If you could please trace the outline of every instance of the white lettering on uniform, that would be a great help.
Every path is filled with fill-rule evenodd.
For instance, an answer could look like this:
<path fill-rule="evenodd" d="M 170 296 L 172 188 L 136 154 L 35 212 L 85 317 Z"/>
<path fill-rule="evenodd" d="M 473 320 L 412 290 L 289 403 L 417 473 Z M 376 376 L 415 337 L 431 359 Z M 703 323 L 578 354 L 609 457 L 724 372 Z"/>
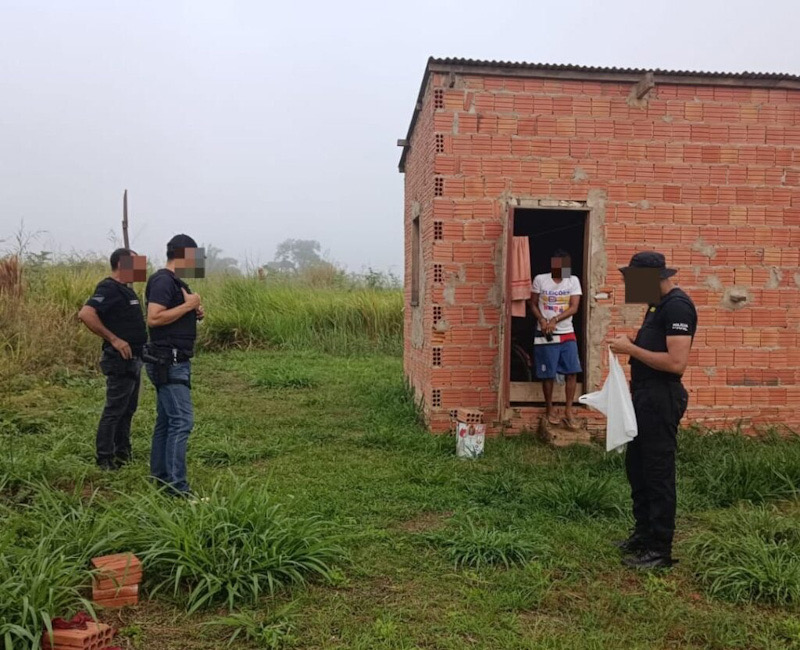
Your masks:
<path fill-rule="evenodd" d="M 673 323 L 672 325 L 672 329 L 681 331 L 688 332 L 689 328 L 689 325 L 685 323 Z"/>

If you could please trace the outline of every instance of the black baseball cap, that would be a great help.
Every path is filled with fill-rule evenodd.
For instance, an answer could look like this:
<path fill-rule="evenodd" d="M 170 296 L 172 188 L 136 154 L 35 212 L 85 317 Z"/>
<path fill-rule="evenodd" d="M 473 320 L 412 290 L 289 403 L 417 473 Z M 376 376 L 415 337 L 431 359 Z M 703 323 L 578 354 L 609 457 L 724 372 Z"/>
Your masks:
<path fill-rule="evenodd" d="M 624 274 L 629 268 L 654 268 L 660 270 L 660 279 L 666 279 L 678 273 L 678 269 L 667 268 L 664 254 L 654 251 L 645 251 L 634 254 L 628 266 L 618 269 Z"/>

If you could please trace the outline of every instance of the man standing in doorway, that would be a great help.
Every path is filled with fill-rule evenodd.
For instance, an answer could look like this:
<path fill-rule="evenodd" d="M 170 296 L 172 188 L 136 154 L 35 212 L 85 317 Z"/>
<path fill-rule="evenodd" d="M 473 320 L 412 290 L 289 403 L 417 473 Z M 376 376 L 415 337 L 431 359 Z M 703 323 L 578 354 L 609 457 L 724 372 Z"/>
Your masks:
<path fill-rule="evenodd" d="M 110 257 L 111 275 L 100 282 L 92 295 L 78 313 L 79 318 L 89 330 L 103 339 L 100 367 L 106 378 L 106 401 L 96 434 L 96 463 L 102 470 L 115 470 L 131 460 L 130 432 L 132 417 L 137 409 L 140 383 L 142 349 L 147 337 L 143 315 L 138 295 L 127 285 L 135 281 L 144 281 L 146 274 L 146 259 L 125 248 L 114 250 Z"/>
<path fill-rule="evenodd" d="M 551 272 L 535 276 L 532 286 L 531 309 L 537 321 L 534 343 L 534 361 L 536 376 L 543 381 L 543 388 L 546 404 L 546 422 L 555 426 L 560 423 L 553 411 L 553 394 L 555 377 L 559 374 L 565 377 L 566 400 L 563 423 L 572 430 L 579 428 L 572 411 L 577 382 L 577 374 L 582 371 L 572 319 L 579 309 L 582 292 L 579 278 L 571 273 L 571 259 L 569 253 L 559 248 L 551 256 Z"/>
<path fill-rule="evenodd" d="M 190 496 L 191 492 L 187 478 L 186 457 L 188 439 L 194 423 L 193 406 L 191 396 L 191 361 L 194 351 L 197 321 L 204 316 L 199 294 L 193 293 L 182 277 L 202 277 L 203 252 L 192 238 L 182 233 L 172 238 L 167 245 L 167 265 L 149 277 L 145 292 L 150 342 L 147 347 L 146 370 L 157 391 L 157 414 L 152 443 L 150 466 L 152 477 L 165 486 L 176 496 Z"/>
<path fill-rule="evenodd" d="M 664 255 L 653 251 L 636 253 L 628 266 L 620 269 L 626 280 L 626 302 L 649 302 L 642 326 L 633 342 L 626 334 L 611 340 L 612 352 L 630 355 L 632 396 L 639 434 L 626 447 L 626 470 L 631 489 L 635 527 L 629 539 L 616 543 L 620 549 L 631 555 L 622 561 L 629 567 L 647 569 L 668 567 L 673 564 L 672 553 L 676 508 L 676 482 L 675 467 L 678 427 L 688 405 L 688 394 L 680 380 L 687 366 L 692 342 L 697 326 L 697 313 L 691 298 L 670 279 L 678 270 L 667 268 Z M 630 294 L 638 294 L 646 297 L 630 299 Z"/>

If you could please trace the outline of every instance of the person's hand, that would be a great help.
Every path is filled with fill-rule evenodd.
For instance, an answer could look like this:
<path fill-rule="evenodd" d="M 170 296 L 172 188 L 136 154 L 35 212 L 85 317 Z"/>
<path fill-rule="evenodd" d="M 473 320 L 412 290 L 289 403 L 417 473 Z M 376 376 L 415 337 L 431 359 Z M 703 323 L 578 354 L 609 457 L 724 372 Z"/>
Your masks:
<path fill-rule="evenodd" d="M 195 310 L 201 306 L 201 299 L 199 295 L 195 293 L 189 294 L 186 290 L 182 288 L 185 304 L 188 306 L 186 307 Z"/>
<path fill-rule="evenodd" d="M 538 321 L 539 328 L 542 333 L 546 333 L 546 329 L 548 324 L 547 320 L 541 317 Z"/>
<path fill-rule="evenodd" d="M 546 327 L 547 329 L 546 333 L 550 334 L 554 334 L 557 324 L 556 318 L 555 317 L 551 319 L 547 323 Z"/>
<path fill-rule="evenodd" d="M 195 312 L 196 314 L 197 320 L 202 320 L 204 317 L 204 309 L 202 305 L 201 305 L 196 308 Z"/>
<path fill-rule="evenodd" d="M 132 352 L 129 344 L 125 341 L 117 337 L 110 342 L 112 346 L 120 355 L 124 359 L 129 361 L 132 357 Z"/>
<path fill-rule="evenodd" d="M 629 336 L 624 334 L 620 334 L 611 340 L 609 343 L 611 350 L 616 354 L 623 354 L 630 355 L 631 351 L 635 347 L 633 342 Z"/>

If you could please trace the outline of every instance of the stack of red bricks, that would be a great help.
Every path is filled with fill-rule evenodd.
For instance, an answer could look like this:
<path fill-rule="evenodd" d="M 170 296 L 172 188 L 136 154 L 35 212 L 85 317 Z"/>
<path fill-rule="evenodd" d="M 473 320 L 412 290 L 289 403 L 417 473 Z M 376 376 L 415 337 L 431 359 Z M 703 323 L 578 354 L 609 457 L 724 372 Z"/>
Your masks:
<path fill-rule="evenodd" d="M 109 649 L 116 631 L 108 625 L 88 620 L 88 616 L 84 614 L 77 617 L 71 621 L 65 622 L 64 627 L 54 627 L 52 634 L 52 640 L 49 632 L 45 631 L 42 637 L 42 649 L 47 650 L 100 650 Z M 81 616 L 81 620 L 75 620 Z"/>
<path fill-rule="evenodd" d="M 134 555 L 130 553 L 123 553 L 94 558 L 91 563 L 96 571 L 93 579 L 92 592 L 92 599 L 96 605 L 106 608 L 117 608 L 138 603 L 139 584 L 142 578 L 142 568 L 140 560 Z"/>

